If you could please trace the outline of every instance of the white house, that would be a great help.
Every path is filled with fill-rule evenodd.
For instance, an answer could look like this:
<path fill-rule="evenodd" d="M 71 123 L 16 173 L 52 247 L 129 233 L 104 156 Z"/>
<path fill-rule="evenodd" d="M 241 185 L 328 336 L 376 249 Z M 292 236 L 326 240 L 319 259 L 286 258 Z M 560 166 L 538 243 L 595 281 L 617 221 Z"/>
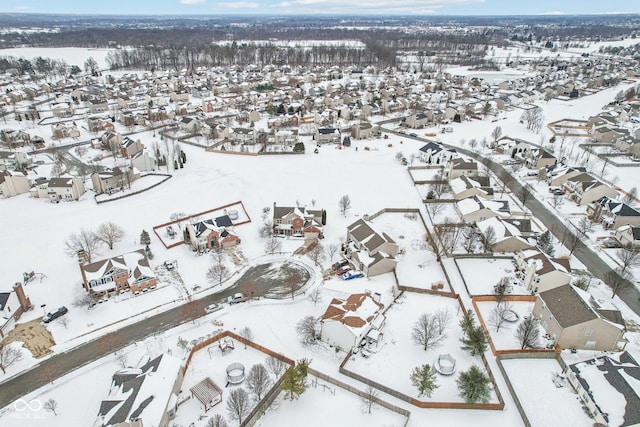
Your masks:
<path fill-rule="evenodd" d="M 365 341 L 377 339 L 385 319 L 382 313 L 383 306 L 379 301 L 379 293 L 375 298 L 365 294 L 353 294 L 345 299 L 334 298 L 329 305 L 321 320 L 321 341 L 346 351 L 358 349 Z"/>

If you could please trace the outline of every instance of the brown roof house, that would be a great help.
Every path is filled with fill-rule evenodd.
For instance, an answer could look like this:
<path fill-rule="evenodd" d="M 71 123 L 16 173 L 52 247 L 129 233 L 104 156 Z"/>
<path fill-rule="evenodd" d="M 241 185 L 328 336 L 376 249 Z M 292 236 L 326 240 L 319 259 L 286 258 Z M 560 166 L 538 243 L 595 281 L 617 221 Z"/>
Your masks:
<path fill-rule="evenodd" d="M 187 224 L 186 228 L 190 243 L 194 251 L 199 252 L 210 250 L 219 247 L 224 249 L 238 245 L 241 241 L 239 237 L 229 231 L 233 229 L 233 223 L 227 214 L 213 219 L 204 220 L 191 224 Z"/>
<path fill-rule="evenodd" d="M 347 257 L 352 263 L 368 277 L 374 276 L 393 271 L 398 263 L 395 257 L 399 251 L 399 246 L 393 239 L 383 232 L 379 232 L 374 229 L 373 223 L 364 219 L 360 219 L 347 227 L 347 237 L 346 244 L 344 248 Z"/>
<path fill-rule="evenodd" d="M 323 228 L 326 223 L 326 212 L 324 209 L 316 210 L 309 210 L 302 206 L 292 207 L 287 207 L 277 206 L 274 202 L 273 211 L 273 233 L 277 235 L 298 236 L 308 238 L 323 238 Z"/>
<path fill-rule="evenodd" d="M 570 348 L 603 351 L 624 351 L 627 341 L 624 337 L 625 330 L 624 321 L 621 314 L 618 310 L 601 308 L 593 299 L 590 294 L 568 284 L 539 293 L 532 312 L 540 321 L 542 326 L 550 337 L 549 347 L 557 345 L 564 349 Z"/>
<path fill-rule="evenodd" d="M 550 258 L 544 253 L 536 249 L 520 251 L 515 257 L 516 271 L 516 276 L 523 280 L 523 284 L 525 288 L 533 293 L 540 293 L 564 285 L 569 284 L 571 280 L 570 267 L 568 259 L 564 258 Z"/>
<path fill-rule="evenodd" d="M 157 283 L 155 276 L 144 250 L 140 249 L 135 251 L 114 257 L 86 264 L 80 264 L 80 268 L 85 289 L 93 294 L 103 294 L 111 292 L 117 293 L 131 289 L 135 293 L 149 289 L 155 288 Z"/>
<path fill-rule="evenodd" d="M 351 350 L 358 351 L 364 340 L 365 344 L 372 341 L 377 341 L 380 337 L 380 331 L 384 324 L 383 306 L 380 302 L 379 293 L 372 296 L 365 294 L 353 294 L 345 299 L 334 298 L 321 318 L 321 341 L 347 352 Z"/>

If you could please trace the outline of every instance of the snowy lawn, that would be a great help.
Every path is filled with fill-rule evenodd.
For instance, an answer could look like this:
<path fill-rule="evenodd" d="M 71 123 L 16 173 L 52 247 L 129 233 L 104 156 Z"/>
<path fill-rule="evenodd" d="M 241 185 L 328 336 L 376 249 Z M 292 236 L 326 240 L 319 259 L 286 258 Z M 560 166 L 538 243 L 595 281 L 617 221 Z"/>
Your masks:
<path fill-rule="evenodd" d="M 503 366 L 528 419 L 532 426 L 581 427 L 588 427 L 593 425 L 593 421 L 582 409 L 582 405 L 578 396 L 570 385 L 566 381 L 564 387 L 557 388 L 552 381 L 552 374 L 562 372 L 562 368 L 555 359 L 512 359 L 502 361 Z M 562 410 L 554 410 L 554 408 L 562 408 Z"/>
<path fill-rule="evenodd" d="M 465 281 L 468 291 L 471 296 L 490 295 L 494 295 L 494 287 L 502 277 L 513 277 L 514 265 L 512 259 L 502 258 L 459 258 L 455 260 Z M 530 294 L 522 286 L 512 285 L 512 294 Z"/>
<path fill-rule="evenodd" d="M 412 178 L 414 182 L 419 181 L 429 181 L 437 179 L 438 176 L 442 176 L 444 172 L 444 166 L 432 166 L 427 169 L 419 169 L 414 167 L 419 166 L 426 166 L 418 161 L 416 161 L 413 168 L 407 169 Z"/>
<path fill-rule="evenodd" d="M 256 425 L 260 427 L 277 427 L 289 425 L 312 427 L 364 425 L 374 427 L 403 426 L 407 417 L 375 404 L 369 414 L 363 404 L 362 398 L 346 390 L 328 383 L 322 380 L 317 380 L 317 385 L 315 376 L 310 378 L 309 383 L 314 382 L 298 400 L 291 401 L 284 399 L 283 395 L 279 396 L 272 406 Z"/>
<path fill-rule="evenodd" d="M 521 346 L 516 335 L 517 327 L 526 316 L 530 315 L 535 302 L 508 301 L 504 304 L 508 304 L 508 308 L 517 314 L 518 320 L 514 322 L 503 321 L 498 330 L 493 311 L 496 307 L 496 302 L 486 302 L 476 302 L 479 311 L 478 315 L 481 316 L 489 332 L 493 343 L 496 350 L 520 350 Z M 545 333 L 540 326 L 540 328 L 541 335 Z"/>
<path fill-rule="evenodd" d="M 387 319 L 383 329 L 384 341 L 376 348 L 372 348 L 370 357 L 364 358 L 359 354 L 353 355 L 346 364 L 345 368 L 414 398 L 418 398 L 418 394 L 409 377 L 415 367 L 425 364 L 435 365 L 439 355 L 449 353 L 456 361 L 456 374 L 449 376 L 437 375 L 437 382 L 439 386 L 430 398 L 423 396 L 420 400 L 435 402 L 464 402 L 459 396 L 456 381 L 457 375 L 474 364 L 484 370 L 481 359 L 471 356 L 460 348 L 460 339 L 464 335 L 458 325 L 462 317 L 457 299 L 425 294 L 405 293 L 390 309 L 386 315 Z M 441 346 L 424 351 L 420 345 L 415 343 L 411 335 L 411 330 L 421 313 L 434 313 L 440 310 L 448 310 L 450 322 L 445 332 L 447 336 Z M 496 403 L 498 399 L 493 391 L 489 402 Z"/>

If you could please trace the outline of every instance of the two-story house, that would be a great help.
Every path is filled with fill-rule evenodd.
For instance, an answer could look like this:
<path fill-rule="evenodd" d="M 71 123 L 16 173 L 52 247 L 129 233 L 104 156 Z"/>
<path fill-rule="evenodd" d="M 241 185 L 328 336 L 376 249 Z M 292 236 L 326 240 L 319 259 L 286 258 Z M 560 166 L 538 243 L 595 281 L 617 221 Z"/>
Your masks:
<path fill-rule="evenodd" d="M 80 264 L 81 273 L 85 290 L 93 295 L 103 295 L 109 293 L 118 293 L 129 290 L 135 293 L 155 288 L 157 283 L 156 278 L 143 248 L 135 251 L 114 257 L 86 264 Z"/>
<path fill-rule="evenodd" d="M 7 198 L 10 197 L 29 192 L 31 185 L 31 180 L 23 172 L 4 170 L 0 172 L 0 196 Z"/>
<path fill-rule="evenodd" d="M 17 321 L 23 313 L 32 307 L 30 299 L 26 295 L 21 283 L 17 282 L 13 286 L 11 290 L 7 292 L 0 292 L 0 339 L 2 338 L 15 327 Z"/>
<path fill-rule="evenodd" d="M 213 219 L 209 219 L 191 224 L 187 224 L 186 228 L 190 243 L 194 251 L 199 252 L 213 249 L 218 247 L 224 249 L 238 245 L 241 239 L 236 235 L 228 231 L 233 229 L 233 223 L 227 214 Z"/>
<path fill-rule="evenodd" d="M 308 238 L 323 238 L 323 226 L 326 225 L 326 212 L 324 209 L 312 210 L 302 206 L 290 207 L 277 206 L 274 202 L 273 211 L 273 233 L 277 235 L 294 236 L 298 236 Z"/>
<path fill-rule="evenodd" d="M 598 199 L 590 203 L 587 207 L 587 217 L 593 221 L 602 223 L 605 228 L 611 228 L 616 229 L 623 225 L 640 226 L 640 211 L 622 202 L 617 201 L 605 196 Z"/>
<path fill-rule="evenodd" d="M 357 269 L 362 271 L 367 277 L 371 277 L 393 271 L 398 263 L 395 257 L 399 251 L 399 246 L 392 238 L 385 233 L 376 231 L 372 222 L 360 219 L 347 227 L 347 238 L 343 249 L 347 258 L 352 262 Z"/>
<path fill-rule="evenodd" d="M 51 202 L 56 203 L 63 201 L 77 201 L 86 191 L 82 178 L 71 176 L 68 177 L 52 178 L 48 180 L 46 188 L 47 196 Z"/>

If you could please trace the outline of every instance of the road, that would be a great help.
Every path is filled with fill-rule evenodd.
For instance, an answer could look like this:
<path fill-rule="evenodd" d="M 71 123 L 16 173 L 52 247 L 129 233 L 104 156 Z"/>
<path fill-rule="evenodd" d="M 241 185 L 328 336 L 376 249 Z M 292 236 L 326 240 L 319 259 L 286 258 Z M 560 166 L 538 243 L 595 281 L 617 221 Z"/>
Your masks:
<path fill-rule="evenodd" d="M 239 291 L 239 285 L 237 281 L 234 286 L 198 300 L 192 301 L 150 317 L 141 320 L 91 341 L 82 344 L 75 348 L 65 352 L 54 355 L 28 370 L 2 383 L 0 387 L 0 408 L 5 407 L 20 397 L 41 387 L 72 371 L 100 358 L 110 354 L 130 344 L 141 342 L 146 338 L 168 330 L 186 322 L 193 321 L 205 315 L 204 308 L 208 304 L 225 302 L 228 296 Z M 266 287 L 257 287 L 255 291 L 254 297 L 262 296 L 271 290 Z"/>
<path fill-rule="evenodd" d="M 575 235 L 575 231 L 557 217 L 543 201 L 535 198 L 539 193 L 532 192 L 533 197 L 526 201 L 526 206 L 532 213 L 548 229 L 552 231 L 557 238 L 561 239 L 563 235 Z M 618 275 L 599 255 L 580 240 L 573 254 L 580 262 L 586 266 L 589 272 L 606 284 L 610 275 Z M 640 292 L 634 284 L 628 280 L 624 280 L 618 290 L 617 295 L 635 314 L 640 315 Z M 445 147 L 455 149 L 459 153 L 472 158 L 483 164 L 497 176 L 503 176 L 509 172 L 500 165 L 489 158 L 483 156 L 477 152 L 443 143 Z M 517 180 L 513 179 L 506 183 L 510 191 L 514 194 L 519 194 L 524 186 Z M 404 138 L 410 138 L 427 143 L 430 139 L 419 137 L 414 137 L 396 132 L 390 129 L 381 127 L 381 131 L 398 135 Z"/>

